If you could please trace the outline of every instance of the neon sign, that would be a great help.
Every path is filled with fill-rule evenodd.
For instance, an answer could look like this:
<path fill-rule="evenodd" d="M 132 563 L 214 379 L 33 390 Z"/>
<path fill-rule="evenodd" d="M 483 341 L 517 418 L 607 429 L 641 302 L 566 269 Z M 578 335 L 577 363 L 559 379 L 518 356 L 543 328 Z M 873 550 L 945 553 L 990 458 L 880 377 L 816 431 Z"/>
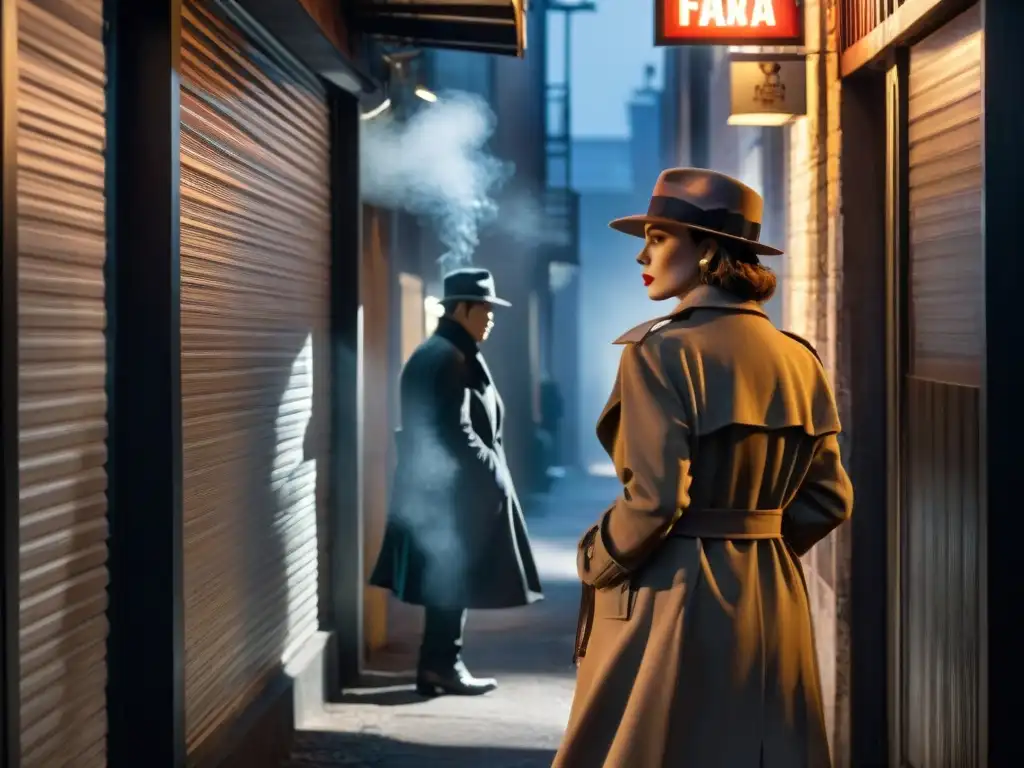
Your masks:
<path fill-rule="evenodd" d="M 803 5 L 802 0 L 656 0 L 656 20 L 655 45 L 803 45 Z"/>

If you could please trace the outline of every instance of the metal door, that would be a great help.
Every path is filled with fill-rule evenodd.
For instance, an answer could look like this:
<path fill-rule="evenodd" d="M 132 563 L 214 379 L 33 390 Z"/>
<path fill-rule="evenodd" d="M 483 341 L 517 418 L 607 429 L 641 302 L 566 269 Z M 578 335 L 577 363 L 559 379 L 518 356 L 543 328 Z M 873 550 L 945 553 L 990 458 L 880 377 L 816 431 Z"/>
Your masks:
<path fill-rule="evenodd" d="M 191 754 L 217 729 L 231 722 L 260 695 L 265 685 L 318 628 L 318 471 L 327 472 L 317 459 L 325 457 L 324 419 L 311 421 L 314 403 L 325 391 L 330 251 L 330 144 L 328 100 L 320 82 L 231 2 L 186 0 L 181 7 L 181 300 L 185 619 L 186 739 Z"/>
<path fill-rule="evenodd" d="M 898 254 L 895 296 L 901 305 L 901 352 L 894 361 L 898 375 L 900 472 L 894 500 L 898 503 L 897 548 L 893 554 L 898 570 L 893 663 L 899 722 L 894 741 L 898 765 L 918 768 L 977 766 L 979 621 L 980 393 L 983 354 L 981 83 L 981 13 L 976 6 L 911 48 L 905 64 L 890 72 L 890 121 L 893 128 L 892 169 L 903 181 L 892 184 L 890 201 L 898 201 L 894 219 L 903 231 L 893 251 Z"/>
<path fill-rule="evenodd" d="M 18 2 L 17 177 L 19 348 L 20 607 L 21 761 L 23 768 L 74 764 L 83 768 L 106 765 L 106 688 L 107 581 L 106 368 L 104 263 L 106 255 L 105 214 L 105 59 L 101 0 L 22 0 Z"/>

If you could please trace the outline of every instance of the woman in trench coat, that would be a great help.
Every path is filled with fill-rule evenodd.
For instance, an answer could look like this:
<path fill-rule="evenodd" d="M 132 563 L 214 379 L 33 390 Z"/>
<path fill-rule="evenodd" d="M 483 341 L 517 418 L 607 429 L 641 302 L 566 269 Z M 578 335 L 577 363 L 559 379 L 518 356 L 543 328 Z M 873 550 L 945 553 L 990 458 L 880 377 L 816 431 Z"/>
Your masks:
<path fill-rule="evenodd" d="M 615 466 L 623 492 L 580 541 L 576 564 L 584 588 L 576 647 L 578 678 L 569 724 L 552 768 L 827 768 L 831 765 L 808 598 L 799 557 L 851 515 L 853 493 L 839 455 L 837 407 L 819 358 L 807 341 L 776 329 L 760 306 L 775 290 L 775 276 L 757 257 L 782 253 L 758 241 L 763 202 L 754 190 L 722 174 L 698 169 L 671 169 L 660 175 L 647 214 L 614 220 L 611 227 L 646 240 L 637 260 L 652 300 L 679 299 L 673 312 L 629 331 L 616 342 L 624 346 L 616 383 L 596 429 Z"/>

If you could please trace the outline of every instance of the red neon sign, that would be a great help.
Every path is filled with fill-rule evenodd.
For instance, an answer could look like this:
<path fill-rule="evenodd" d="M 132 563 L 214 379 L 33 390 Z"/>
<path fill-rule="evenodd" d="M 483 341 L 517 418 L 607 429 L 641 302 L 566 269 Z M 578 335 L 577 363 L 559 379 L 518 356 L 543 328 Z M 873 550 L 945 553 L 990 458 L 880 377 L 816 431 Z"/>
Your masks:
<path fill-rule="evenodd" d="M 801 0 L 656 0 L 656 45 L 710 44 L 731 45 L 801 45 L 803 41 L 803 4 Z"/>

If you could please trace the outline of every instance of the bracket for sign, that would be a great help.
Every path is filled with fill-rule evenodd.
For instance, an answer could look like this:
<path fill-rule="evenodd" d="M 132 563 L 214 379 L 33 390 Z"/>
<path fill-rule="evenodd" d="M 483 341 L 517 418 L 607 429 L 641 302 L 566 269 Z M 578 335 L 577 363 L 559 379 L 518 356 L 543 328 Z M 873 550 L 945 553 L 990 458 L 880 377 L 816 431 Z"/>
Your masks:
<path fill-rule="evenodd" d="M 729 62 L 759 62 L 766 61 L 789 62 L 798 62 L 806 60 L 806 54 L 801 53 L 794 51 L 781 53 L 767 52 L 763 53 L 745 52 L 730 52 L 728 56 Z"/>

